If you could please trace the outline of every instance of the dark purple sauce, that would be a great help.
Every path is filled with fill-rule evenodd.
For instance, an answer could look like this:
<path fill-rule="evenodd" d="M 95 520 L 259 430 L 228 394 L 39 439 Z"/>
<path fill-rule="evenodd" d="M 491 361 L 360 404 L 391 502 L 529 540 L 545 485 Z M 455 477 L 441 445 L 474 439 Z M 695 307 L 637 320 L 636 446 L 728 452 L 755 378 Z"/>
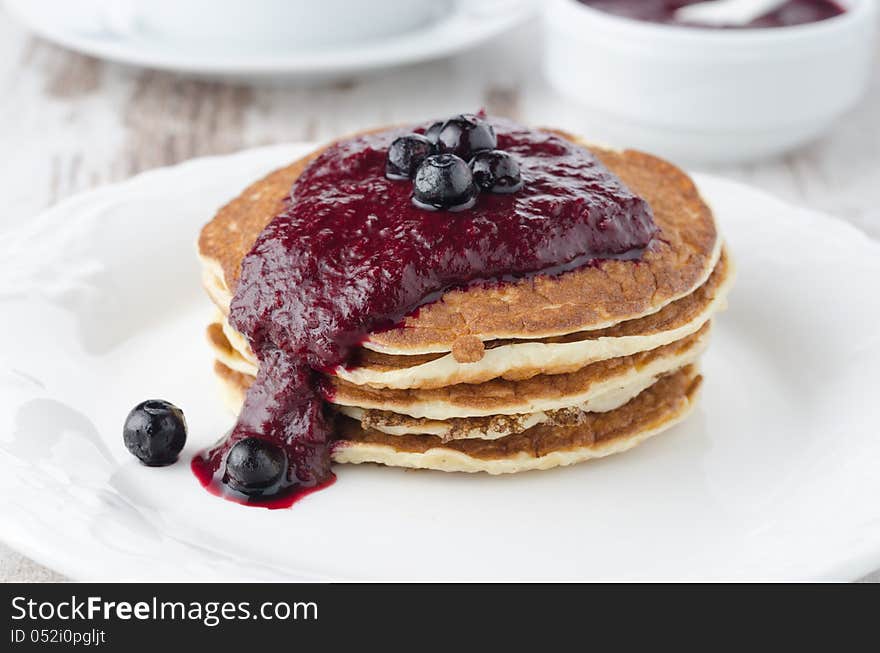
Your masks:
<path fill-rule="evenodd" d="M 398 326 L 404 317 L 450 288 L 539 274 L 556 274 L 606 258 L 639 258 L 656 231 L 650 207 L 598 162 L 587 150 L 548 133 L 527 129 L 506 121 L 492 120 L 498 135 L 498 147 L 519 157 L 524 187 L 512 195 L 481 194 L 474 209 L 458 212 L 417 210 L 410 201 L 412 186 L 408 181 L 389 181 L 384 175 L 386 150 L 402 129 L 358 137 L 331 146 L 305 170 L 294 185 L 287 208 L 267 226 L 244 261 L 229 317 L 231 325 L 246 337 L 260 362 L 257 378 L 249 390 L 237 424 L 224 441 L 192 462 L 203 485 L 221 494 L 225 456 L 235 441 L 253 435 L 283 446 L 290 464 L 283 494 L 293 500 L 304 491 L 326 485 L 331 479 L 332 418 L 325 408 L 320 371 L 329 371 L 345 363 L 370 332 Z M 247 503 L 272 504 L 271 498 Z"/>
<path fill-rule="evenodd" d="M 224 483 L 217 476 L 217 471 L 210 456 L 196 455 L 191 462 L 191 470 L 204 488 L 214 495 L 242 505 L 272 509 L 281 509 L 288 508 L 310 494 L 332 485 L 335 481 L 335 475 L 331 474 L 325 481 L 307 488 L 301 488 L 295 485 L 287 484 L 283 491 L 269 496 L 252 497 L 237 491 Z"/>
<path fill-rule="evenodd" d="M 686 23 L 675 19 L 676 9 L 705 0 L 578 0 L 582 3 L 596 9 L 619 16 L 643 21 L 705 28 L 714 26 Z M 724 26 L 724 28 L 763 28 L 792 26 L 822 21 L 845 13 L 845 9 L 832 0 L 788 0 L 784 5 L 742 26 Z"/>

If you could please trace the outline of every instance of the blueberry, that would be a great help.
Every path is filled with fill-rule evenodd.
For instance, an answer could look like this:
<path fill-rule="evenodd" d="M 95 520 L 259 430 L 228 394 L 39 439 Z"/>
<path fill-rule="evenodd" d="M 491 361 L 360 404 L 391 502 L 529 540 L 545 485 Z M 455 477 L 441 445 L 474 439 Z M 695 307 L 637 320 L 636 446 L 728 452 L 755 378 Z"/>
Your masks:
<path fill-rule="evenodd" d="M 147 400 L 134 407 L 126 418 L 123 431 L 123 437 L 126 448 L 147 466 L 164 466 L 175 462 L 186 441 L 187 427 L 183 412 L 171 403 L 161 400 Z"/>
<path fill-rule="evenodd" d="M 435 153 L 436 147 L 434 143 L 424 136 L 417 134 L 411 134 L 399 137 L 392 142 L 387 153 L 386 164 L 386 178 L 397 180 L 410 179 L 419 165 L 425 157 Z"/>
<path fill-rule="evenodd" d="M 494 149 L 497 145 L 497 139 L 493 126 L 486 121 L 472 114 L 462 114 L 446 121 L 440 128 L 436 135 L 438 148 L 441 153 L 452 153 L 468 160 L 475 152 L 486 149 Z"/>
<path fill-rule="evenodd" d="M 247 495 L 261 495 L 267 490 L 271 491 L 285 476 L 288 464 L 286 454 L 280 447 L 265 440 L 255 437 L 246 437 L 235 444 L 230 450 L 227 456 L 224 480 L 231 487 Z"/>
<path fill-rule="evenodd" d="M 433 143 L 437 143 L 439 133 L 445 124 L 444 121 L 437 121 L 428 127 L 424 134 L 427 139 Z"/>
<path fill-rule="evenodd" d="M 519 164 L 515 157 L 506 152 L 498 150 L 489 150 L 476 153 L 469 165 L 473 173 L 474 182 L 482 189 L 494 193 L 514 193 L 522 187 L 522 179 Z"/>
<path fill-rule="evenodd" d="M 430 210 L 445 209 L 456 211 L 468 209 L 474 205 L 478 191 L 474 183 L 472 172 L 464 160 L 454 154 L 440 154 L 427 157 L 418 168 L 414 178 L 412 200 L 417 207 Z"/>

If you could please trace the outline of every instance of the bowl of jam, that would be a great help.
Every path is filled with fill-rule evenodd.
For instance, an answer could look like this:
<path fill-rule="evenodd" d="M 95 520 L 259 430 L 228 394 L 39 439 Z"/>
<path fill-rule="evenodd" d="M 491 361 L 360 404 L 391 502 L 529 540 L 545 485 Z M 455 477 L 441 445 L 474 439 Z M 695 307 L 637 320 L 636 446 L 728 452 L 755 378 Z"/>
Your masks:
<path fill-rule="evenodd" d="M 871 76 L 878 9 L 874 0 L 788 0 L 742 24 L 703 24 L 682 20 L 680 9 L 698 0 L 550 0 L 544 8 L 545 43 L 544 72 L 550 84 L 584 109 L 578 120 L 589 122 L 590 132 L 607 144 L 628 144 L 688 163 L 726 163 L 747 161 L 778 155 L 819 137 L 860 100 Z"/>

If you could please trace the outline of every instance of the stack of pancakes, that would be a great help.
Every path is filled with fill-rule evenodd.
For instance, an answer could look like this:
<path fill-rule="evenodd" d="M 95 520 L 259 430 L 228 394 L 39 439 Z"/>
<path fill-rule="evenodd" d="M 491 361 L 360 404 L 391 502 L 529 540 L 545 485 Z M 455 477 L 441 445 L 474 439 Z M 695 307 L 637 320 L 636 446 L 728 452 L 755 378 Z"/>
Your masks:
<path fill-rule="evenodd" d="M 692 410 L 701 381 L 697 363 L 708 342 L 712 316 L 723 307 L 734 273 L 710 210 L 687 175 L 668 162 L 634 151 L 615 152 L 589 147 L 599 159 L 631 189 L 650 203 L 659 232 L 639 260 L 606 260 L 556 276 L 539 275 L 510 282 L 478 285 L 446 292 L 440 300 L 423 306 L 395 329 L 371 334 L 350 364 L 326 374 L 325 395 L 337 415 L 333 461 L 351 463 L 374 462 L 387 465 L 498 474 L 565 465 L 625 450 L 679 422 Z M 204 283 L 219 312 L 207 331 L 216 357 L 215 369 L 231 408 L 237 413 L 259 365 L 246 340 L 231 328 L 226 319 L 243 259 L 264 227 L 280 212 L 291 187 L 314 154 L 257 181 L 226 206 L 203 229 L 199 241 Z"/>

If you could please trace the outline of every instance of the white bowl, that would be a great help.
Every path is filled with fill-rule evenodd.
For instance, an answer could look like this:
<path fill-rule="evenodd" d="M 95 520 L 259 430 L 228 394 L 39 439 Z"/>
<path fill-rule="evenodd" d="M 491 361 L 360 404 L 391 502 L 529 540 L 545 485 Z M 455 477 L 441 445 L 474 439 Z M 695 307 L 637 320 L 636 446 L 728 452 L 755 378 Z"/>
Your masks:
<path fill-rule="evenodd" d="M 858 101 L 866 87 L 874 55 L 873 42 L 877 24 L 875 0 L 842 0 L 846 13 L 824 21 L 794 27 L 729 30 L 672 26 L 632 20 L 595 10 L 574 0 L 549 0 L 545 12 L 545 75 L 553 86 L 591 111 L 589 135 L 613 145 L 628 145 L 689 162 L 735 162 L 779 154 L 818 136 Z"/>

